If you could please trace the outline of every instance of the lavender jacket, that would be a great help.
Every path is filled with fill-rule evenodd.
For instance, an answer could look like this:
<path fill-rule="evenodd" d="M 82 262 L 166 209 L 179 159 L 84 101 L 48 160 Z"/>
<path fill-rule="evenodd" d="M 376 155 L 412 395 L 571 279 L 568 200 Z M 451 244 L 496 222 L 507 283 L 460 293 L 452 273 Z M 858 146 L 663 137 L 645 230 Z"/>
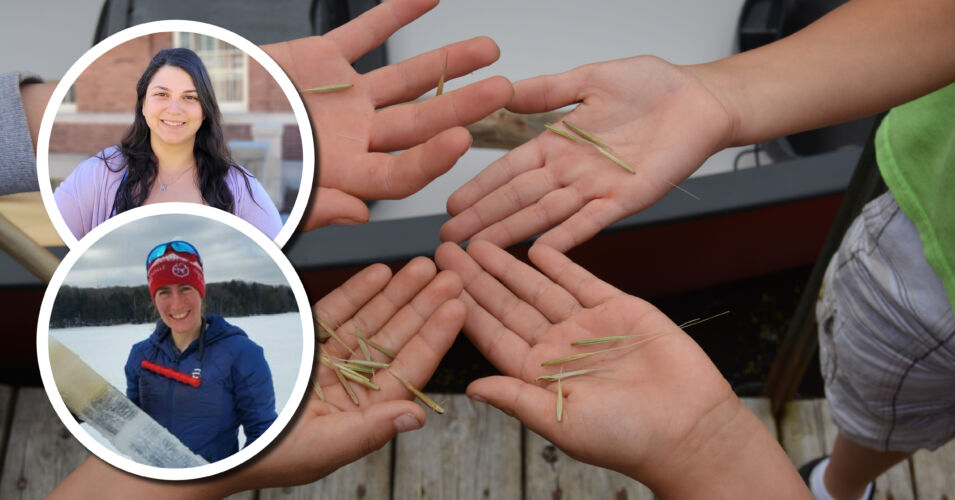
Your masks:
<path fill-rule="evenodd" d="M 121 160 L 122 156 L 117 151 L 118 147 L 112 146 L 101 153 L 82 162 L 55 190 L 54 197 L 61 214 L 72 233 L 78 239 L 112 216 L 116 192 L 124 177 L 125 167 L 113 172 L 99 156 Z M 259 229 L 273 240 L 282 228 L 282 222 L 276 207 L 258 180 L 252 176 L 248 177 L 252 193 L 251 198 L 243 179 L 244 173 L 237 168 L 230 168 L 225 180 L 233 196 L 235 214 Z"/>

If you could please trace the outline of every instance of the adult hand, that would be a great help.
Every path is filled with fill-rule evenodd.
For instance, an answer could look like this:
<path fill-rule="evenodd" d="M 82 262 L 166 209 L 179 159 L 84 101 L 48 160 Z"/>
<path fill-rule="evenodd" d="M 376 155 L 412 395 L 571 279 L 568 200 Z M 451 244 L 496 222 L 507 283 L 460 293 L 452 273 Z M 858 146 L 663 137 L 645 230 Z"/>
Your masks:
<path fill-rule="evenodd" d="M 489 403 L 514 416 L 576 459 L 626 473 L 651 487 L 661 497 L 692 498 L 717 498 L 734 488 L 753 488 L 738 498 L 778 497 L 780 485 L 786 485 L 795 497 L 804 492 L 798 474 L 770 433 L 742 404 L 711 361 L 690 337 L 652 305 L 607 285 L 550 247 L 534 244 L 528 256 L 544 275 L 488 242 L 473 241 L 466 252 L 450 242 L 439 247 L 435 258 L 440 267 L 458 272 L 466 287 L 462 297 L 469 310 L 464 329 L 475 346 L 504 374 L 476 380 L 467 389 L 468 396 Z M 633 344 L 631 346 L 566 363 L 562 372 L 593 368 L 598 371 L 562 380 L 563 412 L 561 423 L 556 418 L 557 382 L 534 382 L 540 375 L 559 375 L 560 366 L 541 367 L 542 362 L 574 354 Z M 613 343 L 574 347 L 571 342 L 599 337 L 636 335 Z"/>
<path fill-rule="evenodd" d="M 488 65 L 499 57 L 499 49 L 491 39 L 482 37 L 460 42 L 360 75 L 350 65 L 359 57 L 383 43 L 393 33 L 434 7 L 438 0 L 388 0 L 328 34 L 263 46 L 264 50 L 283 68 L 299 90 L 338 84 L 354 84 L 350 89 L 324 94 L 302 93 L 318 143 L 319 168 L 317 199 L 304 226 L 306 230 L 332 223 L 359 223 L 368 221 L 369 212 L 362 200 L 403 198 L 415 192 L 449 169 L 471 144 L 470 134 L 462 126 L 475 122 L 506 104 L 512 96 L 511 83 L 502 77 L 493 77 L 427 100 L 409 102 L 436 87 L 447 60 L 447 79 L 454 78 Z M 406 150 L 396 156 L 388 152 Z"/>
<path fill-rule="evenodd" d="M 346 334 L 358 326 L 363 336 L 388 348 L 397 354 L 389 369 L 379 371 L 375 379 L 381 390 L 373 391 L 352 383 L 361 405 L 355 406 L 326 366 L 320 368 L 317 379 L 326 399 L 322 400 L 310 389 L 303 409 L 279 439 L 246 466 L 211 479 L 186 483 L 151 481 L 122 473 L 91 456 L 52 493 L 51 498 L 130 498 L 185 499 L 220 498 L 241 490 L 309 483 L 317 480 L 384 445 L 398 433 L 420 428 L 425 420 L 425 409 L 410 400 L 413 395 L 387 372 L 392 371 L 418 387 L 423 387 L 460 330 L 464 320 L 465 308 L 457 298 L 462 288 L 460 279 L 452 272 L 438 273 L 430 260 L 418 257 L 392 277 L 390 269 L 382 264 L 373 265 L 360 272 L 315 304 L 314 313 L 331 325 L 340 325 L 341 337 L 355 349 L 356 338 Z M 329 342 L 322 346 L 322 353 L 348 358 L 348 351 Z M 386 361 L 383 355 L 373 350 L 378 361 Z"/>
<path fill-rule="evenodd" d="M 580 103 L 565 119 L 599 137 L 613 148 L 614 154 L 636 170 L 636 174 L 629 173 L 591 147 L 547 131 L 503 156 L 458 190 L 447 200 L 448 213 L 454 217 L 441 228 L 441 240 L 459 242 L 469 239 L 484 239 L 505 247 L 547 230 L 538 241 L 562 251 L 578 245 L 615 221 L 648 207 L 696 170 L 711 155 L 730 143 L 733 127 L 732 120 L 720 101 L 688 70 L 649 55 L 583 66 L 564 73 L 533 78 L 515 83 L 515 96 L 507 109 L 521 113 L 538 113 Z"/>

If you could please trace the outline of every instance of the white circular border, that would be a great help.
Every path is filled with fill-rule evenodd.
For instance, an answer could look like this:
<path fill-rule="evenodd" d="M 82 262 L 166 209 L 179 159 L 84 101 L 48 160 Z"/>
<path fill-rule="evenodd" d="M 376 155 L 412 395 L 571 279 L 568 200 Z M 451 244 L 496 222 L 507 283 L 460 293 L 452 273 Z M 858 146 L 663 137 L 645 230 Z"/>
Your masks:
<path fill-rule="evenodd" d="M 146 206 L 119 214 L 95 228 L 72 248 L 53 275 L 42 301 L 37 326 L 37 353 L 41 377 L 51 404 L 63 423 L 80 442 L 95 455 L 114 466 L 131 473 L 148 478 L 171 480 L 186 480 L 202 478 L 226 471 L 250 459 L 271 443 L 286 426 L 296 412 L 310 381 L 315 345 L 311 308 L 300 278 L 285 255 L 267 236 L 249 223 L 215 208 L 189 203 L 171 202 Z M 54 382 L 49 355 L 49 323 L 55 298 L 64 280 L 79 258 L 102 237 L 115 228 L 153 216 L 170 214 L 200 216 L 229 226 L 253 240 L 270 256 L 288 281 L 299 308 L 303 338 L 303 349 L 298 376 L 288 400 L 275 421 L 260 437 L 238 452 L 226 458 L 210 464 L 189 468 L 164 468 L 143 464 L 122 456 L 104 446 L 83 429 L 67 408 Z"/>
<path fill-rule="evenodd" d="M 315 148 L 308 114 L 295 86 L 275 61 L 256 45 L 237 34 L 213 25 L 194 21 L 176 20 L 165 20 L 146 23 L 127 28 L 105 39 L 90 49 L 69 69 L 56 87 L 43 115 L 37 141 L 37 168 L 41 197 L 52 222 L 60 237 L 68 247 L 73 248 L 78 241 L 66 224 L 53 197 L 49 171 L 49 150 L 50 138 L 57 112 L 69 89 L 86 68 L 106 52 L 125 42 L 149 34 L 174 31 L 198 33 L 220 39 L 240 49 L 264 67 L 283 90 L 293 110 L 301 135 L 303 163 L 301 182 L 296 200 L 285 224 L 275 238 L 275 243 L 282 247 L 288 242 L 303 216 L 311 192 L 315 171 Z"/>

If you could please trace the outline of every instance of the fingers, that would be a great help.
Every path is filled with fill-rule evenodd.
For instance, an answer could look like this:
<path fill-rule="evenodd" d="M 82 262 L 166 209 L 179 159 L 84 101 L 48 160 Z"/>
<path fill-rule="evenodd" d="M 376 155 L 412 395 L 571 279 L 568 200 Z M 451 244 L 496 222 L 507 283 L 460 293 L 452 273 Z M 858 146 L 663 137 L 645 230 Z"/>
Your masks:
<path fill-rule="evenodd" d="M 525 340 L 502 324 L 499 320 L 489 313 L 465 291 L 460 296 L 460 300 L 465 304 L 467 311 L 464 330 L 475 347 L 496 367 L 507 375 L 516 376 L 520 375 L 525 360 L 531 348 Z M 436 250 L 435 261 L 441 269 L 454 269 L 466 264 L 454 262 L 457 260 L 470 260 L 469 256 L 455 244 L 445 243 Z"/>
<path fill-rule="evenodd" d="M 590 239 L 603 229 L 626 216 L 631 212 L 622 207 L 612 198 L 598 198 L 591 201 L 576 210 L 557 226 L 541 236 L 538 242 L 564 252 Z M 510 224 L 520 224 L 521 220 L 515 220 Z"/>
<path fill-rule="evenodd" d="M 555 416 L 556 402 L 556 393 L 538 386 L 510 377 L 496 376 L 477 379 L 469 385 L 466 392 L 469 397 L 485 401 L 493 406 L 518 419 L 532 430 L 554 441 L 553 437 L 558 430 Z"/>
<path fill-rule="evenodd" d="M 352 316 L 387 285 L 392 276 L 391 270 L 385 264 L 374 264 L 365 268 L 314 304 L 313 313 L 332 327 L 340 325 Z"/>
<path fill-rule="evenodd" d="M 337 332 L 349 347 L 353 349 L 357 346 L 357 340 L 352 334 L 356 325 L 365 336 L 379 330 L 399 309 L 403 307 L 432 280 L 436 273 L 435 265 L 428 259 L 421 257 L 411 261 L 392 278 L 389 269 L 381 263 L 367 268 L 328 295 L 316 304 L 316 313 Z M 328 355 L 346 358 L 351 354 L 335 341 L 325 343 L 323 349 Z M 370 278 L 355 280 L 365 273 L 376 272 L 374 284 L 377 288 L 372 294 L 367 293 L 372 290 Z M 361 288 L 353 293 L 351 286 L 353 282 Z M 389 278 L 382 283 L 381 278 L 385 275 Z M 338 295 L 339 289 L 346 293 Z M 331 296 L 334 300 L 326 301 Z"/>
<path fill-rule="evenodd" d="M 333 224 L 348 225 L 368 222 L 369 212 L 367 205 L 361 200 L 336 189 L 318 187 L 306 220 L 301 229 L 307 231 Z"/>
<path fill-rule="evenodd" d="M 324 36 L 336 44 L 349 62 L 353 62 L 366 53 L 384 43 L 386 39 L 399 29 L 425 13 L 437 5 L 438 0 L 391 0 L 372 8 L 355 19 L 328 33 Z"/>
<path fill-rule="evenodd" d="M 371 339 L 395 352 L 401 351 L 409 341 L 415 337 L 418 332 L 439 307 L 448 301 L 459 296 L 462 290 L 462 284 L 460 278 L 452 272 L 445 271 L 440 273 L 406 305 L 393 314 L 386 324 L 375 330 L 367 330 Z M 360 314 L 356 320 L 360 321 Z"/>
<path fill-rule="evenodd" d="M 444 224 L 441 230 L 441 238 L 450 241 L 464 241 L 475 234 L 537 202 L 546 195 L 561 188 L 561 183 L 555 178 L 553 169 L 534 169 L 518 176 L 459 213 L 451 220 Z M 537 213 L 547 219 L 551 217 L 546 213 Z M 552 207 L 563 211 L 561 207 Z M 582 205 L 582 201 L 575 204 Z"/>
<path fill-rule="evenodd" d="M 468 254 L 490 274 L 497 279 L 524 301 L 542 313 L 552 323 L 562 322 L 581 309 L 581 303 L 563 287 L 493 244 L 483 241 L 474 241 L 468 247 Z M 545 253 L 544 258 L 553 256 Z M 583 277 L 578 273 L 575 278 Z M 587 272 L 580 267 L 579 271 Z"/>
<path fill-rule="evenodd" d="M 573 262 L 561 252 L 538 242 L 533 245 L 528 253 L 530 260 L 543 272 L 552 279 L 564 290 L 570 294 L 582 305 L 587 308 L 595 307 L 612 298 L 624 294 L 620 290 L 602 281 L 582 267 Z"/>
<path fill-rule="evenodd" d="M 582 207 L 585 201 L 580 195 L 575 187 L 566 187 L 549 193 L 540 200 L 510 215 L 503 220 L 486 227 L 471 237 L 471 241 L 482 239 L 492 242 L 502 247 L 506 247 L 522 241 L 546 230 L 571 216 Z"/>
<path fill-rule="evenodd" d="M 376 69 L 363 76 L 369 89 L 375 107 L 379 108 L 384 106 L 413 100 L 436 87 L 447 60 L 446 81 L 471 73 L 496 61 L 500 55 L 500 50 L 492 39 L 485 37 L 477 37 L 472 39 L 458 42 L 411 58 L 407 60 Z M 508 100 L 513 92 L 510 87 L 508 93 Z"/>
<path fill-rule="evenodd" d="M 461 300 L 453 299 L 442 304 L 428 319 L 415 336 L 408 341 L 386 371 L 393 372 L 419 389 L 423 388 L 454 341 L 465 321 L 466 309 Z M 383 390 L 370 394 L 371 400 L 380 400 L 385 398 L 402 397 L 410 399 L 414 397 L 398 380 L 389 375 L 382 374 L 377 377 Z"/>
<path fill-rule="evenodd" d="M 488 312 L 465 291 L 460 298 L 467 308 L 467 315 L 464 327 L 464 332 L 472 343 L 484 356 L 493 365 L 504 374 L 509 376 L 520 377 L 523 372 L 525 361 L 530 353 L 531 347 L 526 340 L 505 326 L 496 318 Z"/>
<path fill-rule="evenodd" d="M 456 216 L 479 201 L 490 193 L 504 185 L 512 179 L 530 170 L 544 166 L 544 158 L 537 140 L 533 140 L 516 148 L 491 164 L 476 176 L 454 192 L 447 201 L 447 207 L 449 215 Z M 455 241 L 460 242 L 466 240 L 473 232 L 460 239 L 444 239 L 445 228 L 442 228 L 442 240 L 447 241 Z M 466 228 L 447 229 L 449 233 L 462 233 Z"/>
<path fill-rule="evenodd" d="M 540 312 L 532 306 L 519 298 L 479 265 L 472 257 L 455 245 L 448 243 L 439 247 L 436 257 L 442 268 L 452 270 L 460 276 L 468 293 L 476 303 L 510 330 L 517 334 L 529 344 L 534 345 L 537 337 L 543 334 L 551 325 L 550 321 Z"/>
<path fill-rule="evenodd" d="M 373 379 L 381 390 L 371 390 L 355 385 L 351 386 L 361 406 L 367 402 L 379 402 L 398 398 L 407 400 L 412 396 L 397 379 L 388 375 L 386 371 L 393 371 L 419 388 L 424 386 L 461 329 L 464 322 L 465 306 L 458 300 L 444 297 L 429 303 L 422 302 L 416 305 L 429 310 L 412 313 L 413 305 L 409 304 L 397 312 L 389 322 L 382 327 L 384 333 L 368 337 L 396 353 L 397 357 L 389 360 L 375 350 L 371 354 L 378 361 L 388 362 L 392 367 L 379 371 Z M 340 408 L 349 408 L 354 406 L 334 373 L 323 366 L 320 382 L 327 400 Z M 345 351 L 337 346 L 327 342 L 325 352 L 332 356 L 347 358 L 347 354 L 340 356 L 334 352 Z M 338 331 L 353 331 L 356 321 L 345 323 Z M 426 296 L 435 291 L 425 288 L 415 299 Z M 441 274 L 456 280 L 451 272 Z M 436 279 L 431 283 L 439 283 L 441 279 Z M 459 280 L 456 293 L 460 293 Z M 401 278 L 397 274 L 393 282 Z M 375 298 L 384 296 L 384 291 Z M 438 291 L 431 296 L 442 294 Z M 414 314 L 421 315 L 419 320 Z M 435 288 L 443 288 L 440 284 Z"/>
<path fill-rule="evenodd" d="M 470 146 L 471 136 L 465 128 L 456 127 L 441 132 L 423 144 L 418 145 L 398 155 L 375 153 L 365 155 L 342 171 L 337 187 L 361 199 L 398 199 L 411 195 L 451 168 Z"/>
<path fill-rule="evenodd" d="M 512 93 L 510 82 L 502 77 L 493 77 L 445 94 L 422 101 L 386 108 L 376 114 L 370 140 L 370 149 L 374 151 L 391 151 L 409 148 L 426 140 L 438 133 L 451 127 L 468 125 L 478 121 L 505 105 L 510 100 Z"/>
<path fill-rule="evenodd" d="M 514 83 L 514 97 L 507 107 L 510 111 L 521 113 L 538 113 L 554 110 L 578 102 L 582 100 L 582 88 L 587 79 L 586 75 L 589 71 L 589 66 L 584 66 L 559 74 L 539 76 Z"/>

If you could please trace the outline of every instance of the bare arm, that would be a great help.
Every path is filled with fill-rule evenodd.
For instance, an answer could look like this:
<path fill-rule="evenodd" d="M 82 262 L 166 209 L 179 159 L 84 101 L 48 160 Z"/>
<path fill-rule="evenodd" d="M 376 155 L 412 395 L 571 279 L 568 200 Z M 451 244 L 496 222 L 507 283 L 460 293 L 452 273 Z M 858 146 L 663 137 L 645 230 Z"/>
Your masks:
<path fill-rule="evenodd" d="M 885 110 L 935 90 L 955 80 L 955 2 L 947 0 L 931 0 L 913 4 L 888 0 L 853 0 L 841 6 L 799 32 L 774 43 L 724 59 L 686 68 L 698 76 L 726 107 L 734 124 L 730 145 L 745 145 L 796 132 L 850 120 Z"/>
<path fill-rule="evenodd" d="M 933 0 L 913 4 L 888 0 L 853 0 L 796 34 L 766 46 L 717 61 L 694 66 L 676 66 L 650 55 L 586 65 L 560 74 L 535 77 L 514 84 L 515 96 L 507 108 L 520 113 L 539 113 L 579 103 L 564 119 L 601 137 L 637 174 L 624 172 L 591 147 L 545 132 L 494 162 L 450 197 L 446 206 L 452 219 L 441 228 L 442 240 L 485 239 L 505 247 L 544 232 L 538 241 L 564 251 L 583 242 L 610 224 L 651 205 L 701 166 L 711 154 L 729 146 L 746 144 L 865 116 L 907 101 L 955 81 L 955 1 Z"/>

